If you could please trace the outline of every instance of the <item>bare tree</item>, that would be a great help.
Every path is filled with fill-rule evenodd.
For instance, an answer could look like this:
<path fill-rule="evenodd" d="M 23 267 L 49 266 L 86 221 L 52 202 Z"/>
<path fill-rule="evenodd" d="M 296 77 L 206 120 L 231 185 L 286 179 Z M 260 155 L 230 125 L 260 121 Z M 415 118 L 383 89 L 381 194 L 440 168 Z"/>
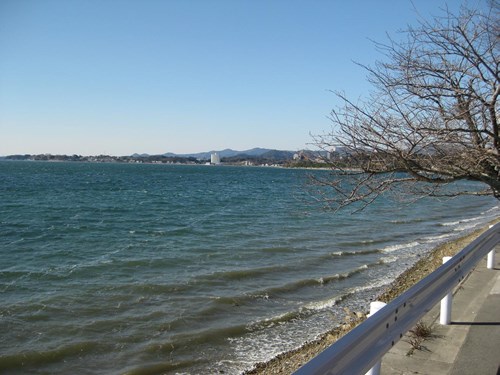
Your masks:
<path fill-rule="evenodd" d="M 500 93 L 499 58 L 500 23 L 500 8 L 498 0 L 493 0 L 486 13 L 463 7 L 458 15 L 445 10 L 445 16 L 428 21 L 420 21 L 416 27 L 409 27 L 403 34 L 402 42 L 391 39 L 385 44 L 375 43 L 385 58 L 373 67 L 360 65 L 369 72 L 368 78 L 374 89 L 368 98 L 354 102 L 340 92 L 335 93 L 343 104 L 331 112 L 332 128 L 330 133 L 315 137 L 315 142 L 322 150 L 330 150 L 335 146 L 342 151 L 330 160 L 333 171 L 328 178 L 315 180 L 318 184 L 334 189 L 334 194 L 329 193 L 325 196 L 327 202 L 338 208 L 357 202 L 356 207 L 363 208 L 385 192 L 396 192 L 414 198 L 425 196 L 490 195 L 500 199 L 500 144 L 498 98 Z M 459 180 L 471 180 L 483 183 L 484 189 L 468 190 L 465 184 L 451 184 Z"/>

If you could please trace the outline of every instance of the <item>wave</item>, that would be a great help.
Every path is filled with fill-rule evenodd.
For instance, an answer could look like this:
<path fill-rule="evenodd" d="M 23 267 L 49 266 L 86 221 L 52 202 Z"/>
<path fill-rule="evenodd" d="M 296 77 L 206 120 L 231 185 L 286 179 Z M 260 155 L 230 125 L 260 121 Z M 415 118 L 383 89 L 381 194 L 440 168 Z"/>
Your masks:
<path fill-rule="evenodd" d="M 81 356 L 86 354 L 112 350 L 112 348 L 101 343 L 90 341 L 85 341 L 61 346 L 55 349 L 42 351 L 26 351 L 14 354 L 10 354 L 0 355 L 0 370 L 12 370 L 36 366 L 39 367 L 44 365 L 61 361 L 65 361 L 69 358 L 77 356 Z"/>
<path fill-rule="evenodd" d="M 461 222 L 459 221 L 453 221 L 451 222 L 446 222 L 440 223 L 437 225 L 444 226 L 454 226 L 459 224 Z"/>
<path fill-rule="evenodd" d="M 336 257 L 349 256 L 363 256 L 369 254 L 376 254 L 381 252 L 380 250 L 374 249 L 376 250 L 360 251 L 339 251 L 330 253 L 330 256 Z"/>
<path fill-rule="evenodd" d="M 454 235 L 450 233 L 446 233 L 444 234 L 432 236 L 429 236 L 422 239 L 423 242 L 430 243 L 438 241 L 447 239 L 453 236 Z"/>
<path fill-rule="evenodd" d="M 141 284 L 127 284 L 115 287 L 115 289 L 119 291 L 130 292 L 135 295 L 159 295 L 175 293 L 182 293 L 187 291 L 192 288 L 192 285 L 185 283 L 165 284 L 146 283 Z"/>
<path fill-rule="evenodd" d="M 389 253 L 400 250 L 414 247 L 418 246 L 420 244 L 418 241 L 414 241 L 408 243 L 392 245 L 386 247 L 380 250 L 383 253 Z"/>
<path fill-rule="evenodd" d="M 328 276 L 321 277 L 317 279 L 305 279 L 279 286 L 273 287 L 247 294 L 238 296 L 216 297 L 213 298 L 214 307 L 201 311 L 199 315 L 206 315 L 213 314 L 217 308 L 217 305 L 232 306 L 242 306 L 251 304 L 258 300 L 265 300 L 276 299 L 283 295 L 299 291 L 299 290 L 313 286 L 321 286 L 329 283 L 346 279 L 364 271 L 368 269 L 369 267 L 378 265 L 376 263 L 369 265 L 366 264 L 344 273 L 340 273 Z"/>
<path fill-rule="evenodd" d="M 383 264 L 387 264 L 396 262 L 399 258 L 395 256 L 387 256 L 380 258 L 380 263 Z"/>
<path fill-rule="evenodd" d="M 268 247 L 270 248 L 265 248 L 261 249 L 262 252 L 269 253 L 289 253 L 297 251 L 291 247 Z"/>
<path fill-rule="evenodd" d="M 278 324 L 284 324 L 299 319 L 303 319 L 319 311 L 331 308 L 353 294 L 349 291 L 348 293 L 338 296 L 319 301 L 310 302 L 298 307 L 296 310 L 286 312 L 270 318 L 266 318 L 260 321 L 253 322 L 247 326 L 250 331 L 266 329 Z"/>
<path fill-rule="evenodd" d="M 246 310 L 238 310 L 241 309 L 253 308 L 259 303 L 265 311 L 265 307 L 269 302 L 272 306 L 281 305 L 284 300 L 289 300 L 289 294 L 297 292 L 304 288 L 318 286 L 322 286 L 329 283 L 346 279 L 358 273 L 363 272 L 372 266 L 377 266 L 377 262 L 372 265 L 363 265 L 345 273 L 327 276 L 316 279 L 306 279 L 284 285 L 268 288 L 250 293 L 232 296 L 214 296 L 210 298 L 210 303 L 206 306 L 188 316 L 179 317 L 169 322 L 163 322 L 159 328 L 159 331 L 170 331 L 183 330 L 187 327 L 190 327 L 190 331 L 196 327 L 192 326 L 203 322 L 203 326 L 218 326 L 220 321 L 224 316 L 237 314 Z M 312 314 L 311 310 L 319 310 L 328 306 L 332 306 L 336 303 L 342 300 L 345 296 L 336 296 L 325 301 L 313 302 L 296 310 L 280 314 L 276 317 L 264 319 L 252 323 L 246 327 L 246 331 L 257 329 L 274 324 L 282 323 L 294 319 L 303 318 Z M 225 333 L 236 335 L 244 332 L 240 324 L 239 328 L 229 327 Z"/>
<path fill-rule="evenodd" d="M 323 285 L 336 281 L 346 279 L 367 269 L 371 266 L 374 266 L 375 264 L 368 265 L 366 264 L 344 273 L 338 273 L 333 275 L 321 277 L 317 279 L 305 279 L 294 282 L 281 286 L 267 289 L 263 293 L 270 296 L 276 296 L 287 293 L 294 292 L 301 289 L 312 286 Z"/>
<path fill-rule="evenodd" d="M 349 290 L 349 295 L 354 295 L 358 293 L 370 290 L 377 289 L 387 285 L 394 279 L 391 277 L 385 279 L 383 278 L 379 280 L 366 285 L 358 286 L 353 288 Z"/>
<path fill-rule="evenodd" d="M 389 223 L 394 224 L 406 224 L 419 223 L 424 221 L 424 219 L 420 218 L 410 218 L 406 219 L 398 219 L 390 220 Z"/>
<path fill-rule="evenodd" d="M 68 275 L 67 273 L 61 273 L 60 271 L 56 271 L 50 269 L 43 271 L 33 271 L 29 270 L 21 271 L 6 271 L 0 272 L 0 276 L 4 279 L 0 284 L 0 290 L 5 293 L 7 290 L 15 288 L 19 291 L 29 287 L 29 283 L 47 281 L 51 282 L 56 281 L 63 281 L 67 279 Z"/>
<path fill-rule="evenodd" d="M 316 311 L 321 311 L 327 309 L 328 309 L 336 305 L 347 297 L 353 293 L 348 293 L 341 296 L 339 296 L 331 298 L 324 300 L 312 302 L 309 303 L 304 306 L 305 309 Z"/>
<path fill-rule="evenodd" d="M 336 242 L 335 245 L 341 247 L 357 247 L 361 245 L 368 245 L 366 244 L 374 245 L 387 242 L 390 239 L 386 238 L 379 238 L 377 239 L 364 239 L 356 241 L 348 241 Z"/>
<path fill-rule="evenodd" d="M 499 209 L 500 209 L 500 206 L 496 206 L 494 207 L 493 207 L 485 211 L 481 212 L 482 215 L 488 214 Z"/>
<path fill-rule="evenodd" d="M 455 232 L 467 231 L 476 227 L 481 224 L 479 223 L 469 223 L 471 224 L 466 224 L 460 225 L 455 228 L 454 229 Z"/>
<path fill-rule="evenodd" d="M 376 264 L 367 265 L 369 264 L 365 264 L 363 265 L 358 267 L 348 272 L 326 277 L 322 277 L 316 281 L 320 283 L 321 284 L 325 284 L 338 280 L 346 279 L 354 275 L 362 272 L 367 269 L 371 266 L 373 266 Z"/>
<path fill-rule="evenodd" d="M 273 327 L 295 321 L 304 319 L 322 310 L 328 309 L 342 301 L 353 293 L 349 293 L 320 301 L 311 302 L 301 306 L 297 306 L 295 309 L 281 313 L 275 316 L 259 319 L 246 324 L 239 324 L 223 327 L 193 330 L 191 332 L 173 335 L 167 343 L 151 345 L 148 349 L 149 352 L 166 351 L 171 351 L 177 347 L 188 347 L 194 344 L 203 344 L 210 343 L 218 339 L 223 340 L 230 340 L 233 338 L 239 337 L 252 332 L 268 330 Z M 178 325 L 174 322 L 167 327 L 170 329 Z"/>
<path fill-rule="evenodd" d="M 174 256 L 150 258 L 139 258 L 127 257 L 121 258 L 117 255 L 125 250 L 129 250 L 133 246 L 127 245 L 126 247 L 117 249 L 101 255 L 97 257 L 92 257 L 87 260 L 75 263 L 69 263 L 53 266 L 37 273 L 48 279 L 54 278 L 59 279 L 70 277 L 78 277 L 82 276 L 86 278 L 88 274 L 97 275 L 105 275 L 110 272 L 119 272 L 142 271 L 146 269 L 163 269 L 163 270 L 184 264 L 188 264 L 189 260 L 184 258 L 178 258 Z"/>
<path fill-rule="evenodd" d="M 163 353 L 168 353 L 180 347 L 192 347 L 193 345 L 208 344 L 208 343 L 212 344 L 218 341 L 225 341 L 229 338 L 233 337 L 237 337 L 249 332 L 248 325 L 246 324 L 241 324 L 239 325 L 225 326 L 213 328 L 203 328 L 192 330 L 188 333 L 181 333 L 173 335 L 171 337 L 168 341 L 160 343 L 151 344 L 146 347 L 145 351 L 151 354 L 160 352 Z"/>
<path fill-rule="evenodd" d="M 477 221 L 482 219 L 482 217 L 478 216 L 480 217 L 474 217 L 466 219 L 461 220 L 461 222 L 466 222 Z"/>
<path fill-rule="evenodd" d="M 282 266 L 273 266 L 269 267 L 263 267 L 250 269 L 246 269 L 215 272 L 211 274 L 207 275 L 199 276 L 197 281 L 201 282 L 213 280 L 223 280 L 234 281 L 252 278 L 273 273 L 283 271 L 288 271 L 292 269 L 290 267 Z"/>
<path fill-rule="evenodd" d="M 484 219 L 480 216 L 476 217 L 474 217 L 470 218 L 457 220 L 458 221 L 445 222 L 438 224 L 441 226 L 456 226 L 463 223 L 467 223 L 475 221 L 480 221 L 478 220 Z"/>
<path fill-rule="evenodd" d="M 311 314 L 301 308 L 297 310 L 289 311 L 270 318 L 265 318 L 259 321 L 255 321 L 247 325 L 246 327 L 249 332 L 253 332 L 268 329 L 274 326 L 283 324 L 299 319 L 305 318 Z"/>
<path fill-rule="evenodd" d="M 189 369 L 195 366 L 206 367 L 207 360 L 199 359 L 195 359 L 188 361 L 178 361 L 166 362 L 164 359 L 157 363 L 140 366 L 130 370 L 125 370 L 122 375 L 153 375 L 170 373 L 176 370 L 176 374 L 179 374 L 178 370 Z"/>
<path fill-rule="evenodd" d="M 333 257 L 354 256 L 363 256 L 369 254 L 381 253 L 379 250 L 370 250 L 368 251 L 343 251 L 330 253 L 317 257 L 313 257 L 300 261 L 300 265 L 293 263 L 289 263 L 285 265 L 268 266 L 259 268 L 241 269 L 213 272 L 214 273 L 200 275 L 193 278 L 188 285 L 206 285 L 209 283 L 214 282 L 218 284 L 226 282 L 239 281 L 256 278 L 268 275 L 275 275 L 279 273 L 288 273 L 292 272 L 295 274 L 299 265 L 304 266 L 305 263 L 309 264 L 324 263 L 324 261 Z M 335 279 L 344 278 L 356 273 L 363 269 L 366 266 L 362 266 L 357 269 L 333 276 L 321 277 L 317 279 L 302 279 L 291 283 L 284 287 L 280 287 L 277 289 L 291 290 L 307 286 L 319 284 L 323 284 Z"/>
<path fill-rule="evenodd" d="M 0 271 L 0 275 L 1 277 L 5 277 L 7 279 L 12 278 L 16 279 L 27 276 L 33 273 L 28 271 L 23 271 L 11 270 L 8 269 Z"/>
<path fill-rule="evenodd" d="M 18 239 L 8 243 L 6 243 L 6 246 L 17 244 L 22 242 L 26 240 L 23 238 L 19 238 L 21 239 Z M 4 236 L 6 237 L 11 233 L 8 233 Z M 14 233 L 16 232 L 11 232 Z"/>

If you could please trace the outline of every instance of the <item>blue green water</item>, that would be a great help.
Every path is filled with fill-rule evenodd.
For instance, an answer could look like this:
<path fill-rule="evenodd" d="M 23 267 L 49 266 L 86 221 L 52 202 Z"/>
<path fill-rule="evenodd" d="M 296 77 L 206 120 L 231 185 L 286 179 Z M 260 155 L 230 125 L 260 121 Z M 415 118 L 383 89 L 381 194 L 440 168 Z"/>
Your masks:
<path fill-rule="evenodd" d="M 407 207 L 382 200 L 359 215 L 337 214 L 323 211 L 309 199 L 306 186 L 308 173 L 329 173 L 270 168 L 21 162 L 0 162 L 0 374 L 7 374 L 199 374 L 216 373 L 237 374 L 259 362 L 296 347 L 333 327 L 343 319 L 344 309 L 366 310 L 370 300 L 399 273 L 436 245 L 482 226 L 499 215 L 498 202 L 491 198 L 460 198 L 449 201 L 422 201 Z"/>

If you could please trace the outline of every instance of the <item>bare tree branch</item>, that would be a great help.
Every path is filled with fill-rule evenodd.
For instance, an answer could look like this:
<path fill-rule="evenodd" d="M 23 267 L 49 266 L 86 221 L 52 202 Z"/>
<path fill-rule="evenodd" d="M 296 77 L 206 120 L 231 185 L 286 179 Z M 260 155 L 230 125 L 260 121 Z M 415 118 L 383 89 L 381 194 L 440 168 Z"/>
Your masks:
<path fill-rule="evenodd" d="M 344 104 L 331 112 L 332 129 L 330 133 L 315 138 L 315 144 L 325 151 L 337 150 L 333 159 L 328 160 L 334 172 L 326 179 L 313 181 L 322 189 L 324 202 L 333 207 L 339 208 L 354 204 L 357 210 L 362 209 L 382 195 L 390 192 L 418 198 L 423 196 L 442 197 L 465 195 L 492 195 L 500 199 L 500 141 L 498 99 L 500 92 L 499 52 L 500 28 L 500 6 L 498 1 L 493 0 L 488 13 L 463 7 L 458 16 L 446 11 L 445 16 L 428 21 L 421 20 L 417 27 L 409 27 L 403 34 L 407 37 L 402 41 L 389 40 L 386 44 L 376 43 L 376 47 L 385 57 L 385 61 L 377 61 L 373 67 L 360 64 L 366 71 L 374 90 L 368 98 L 355 102 L 339 91 L 334 93 Z M 487 186 L 486 190 L 474 191 L 450 189 L 450 184 L 460 180 L 478 181 Z M 326 188 L 331 188 L 331 194 L 324 193 Z"/>

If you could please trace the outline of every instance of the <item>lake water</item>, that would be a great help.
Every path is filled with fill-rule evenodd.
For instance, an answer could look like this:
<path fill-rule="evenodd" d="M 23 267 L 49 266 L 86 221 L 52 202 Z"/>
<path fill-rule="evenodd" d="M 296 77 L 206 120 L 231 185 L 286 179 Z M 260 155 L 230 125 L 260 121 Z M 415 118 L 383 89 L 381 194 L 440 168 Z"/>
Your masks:
<path fill-rule="evenodd" d="M 382 200 L 357 215 L 335 214 L 322 210 L 309 199 L 306 186 L 308 174 L 329 172 L 271 168 L 28 162 L 0 162 L 0 374 L 205 374 L 216 373 L 237 374 L 284 351 L 292 349 L 332 328 L 345 318 L 344 308 L 367 311 L 371 298 L 428 250 L 440 243 L 465 234 L 499 216 L 498 202 L 491 198 L 460 198 L 442 201 L 423 200 L 413 205 L 400 205 Z"/>

